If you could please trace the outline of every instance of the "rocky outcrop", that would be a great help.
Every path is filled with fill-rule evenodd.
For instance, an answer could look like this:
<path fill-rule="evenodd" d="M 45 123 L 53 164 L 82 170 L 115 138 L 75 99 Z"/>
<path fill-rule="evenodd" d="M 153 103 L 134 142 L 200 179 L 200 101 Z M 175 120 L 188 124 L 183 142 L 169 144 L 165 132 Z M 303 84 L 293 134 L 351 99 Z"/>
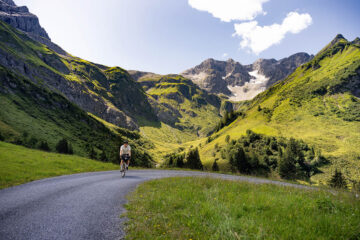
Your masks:
<path fill-rule="evenodd" d="M 252 64 L 246 67 L 249 71 L 253 71 L 257 70 L 259 74 L 261 74 L 265 76 L 269 79 L 266 85 L 268 87 L 281 80 L 285 78 L 290 74 L 298 67 L 303 64 L 311 60 L 313 56 L 306 53 L 297 53 L 290 56 L 291 57 L 284 58 L 280 60 L 270 59 L 259 59 Z"/>
<path fill-rule="evenodd" d="M 16 6 L 12 0 L 0 0 L 0 20 L 1 20 L 16 28 L 25 32 L 33 34 L 41 37 L 50 40 L 50 39 L 47 33 L 40 25 L 38 18 L 34 14 L 30 13 L 26 6 Z"/>
<path fill-rule="evenodd" d="M 11 0 L 0 0 L 0 20 L 5 22 L 13 27 L 26 33 L 30 38 L 43 44 L 47 46 L 51 49 L 60 54 L 65 55 L 67 54 L 63 49 L 51 41 L 51 40 L 45 29 L 40 26 L 39 20 L 37 16 L 29 12 L 29 9 L 25 6 L 18 6 Z"/>
<path fill-rule="evenodd" d="M 222 93 L 228 95 L 232 94 L 228 88 L 228 85 L 236 85 L 240 86 L 244 85 L 244 83 L 249 81 L 251 77 L 245 67 L 231 59 L 227 61 L 219 61 L 211 58 L 206 60 L 199 65 L 184 72 L 180 74 L 190 79 L 200 87 L 212 93 Z"/>
<path fill-rule="evenodd" d="M 225 61 L 220 61 L 212 59 L 207 59 L 199 65 L 183 72 L 182 75 L 190 79 L 200 87 L 212 93 L 225 94 L 235 101 L 251 99 L 259 93 L 265 90 L 270 86 L 286 77 L 291 73 L 299 66 L 311 60 L 313 56 L 306 53 L 298 53 L 280 60 L 270 59 L 260 59 L 249 65 L 242 65 L 232 59 Z"/>

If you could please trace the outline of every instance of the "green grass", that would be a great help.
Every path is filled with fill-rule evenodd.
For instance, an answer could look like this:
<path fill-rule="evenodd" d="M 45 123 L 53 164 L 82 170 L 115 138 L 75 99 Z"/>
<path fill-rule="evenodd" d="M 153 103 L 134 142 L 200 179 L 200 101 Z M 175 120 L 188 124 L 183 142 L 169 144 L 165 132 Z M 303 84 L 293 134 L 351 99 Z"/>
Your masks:
<path fill-rule="evenodd" d="M 248 107 L 245 111 L 245 117 L 239 119 L 212 136 L 214 140 L 200 149 L 201 158 L 206 166 L 210 166 L 214 160 L 213 152 L 215 144 L 222 146 L 226 144 L 225 139 L 228 134 L 233 139 L 238 139 L 249 129 L 255 132 L 272 136 L 292 137 L 304 140 L 307 144 L 312 145 L 321 150 L 325 157 L 329 159 L 331 164 L 320 168 L 325 173 L 315 175 L 312 180 L 319 183 L 326 183 L 336 168 L 341 169 L 347 179 L 357 180 L 360 176 L 360 147 L 360 140 L 359 136 L 360 130 L 360 98 L 353 95 L 350 80 L 359 76 L 360 62 L 360 47 L 341 41 L 330 48 L 320 52 L 314 59 L 299 68 L 287 78 L 259 95 L 249 102 Z M 268 112 L 257 110 L 259 105 Z M 225 169 L 227 165 L 222 165 Z"/>
<path fill-rule="evenodd" d="M 168 178 L 147 182 L 141 185 L 129 196 L 129 202 L 126 206 L 127 210 L 126 216 L 129 220 L 127 227 L 127 239 L 302 239 L 358 239 L 360 235 L 360 203 L 351 194 L 339 193 L 333 194 L 327 191 L 317 190 L 305 190 L 265 184 L 261 185 L 232 181 L 208 178 Z"/>
<path fill-rule="evenodd" d="M 84 172 L 102 171 L 118 169 L 118 165 L 96 161 L 74 155 L 68 155 L 44 152 L 42 151 L 30 149 L 24 147 L 11 144 L 0 141 L 0 189 L 40 179 L 62 175 Z"/>

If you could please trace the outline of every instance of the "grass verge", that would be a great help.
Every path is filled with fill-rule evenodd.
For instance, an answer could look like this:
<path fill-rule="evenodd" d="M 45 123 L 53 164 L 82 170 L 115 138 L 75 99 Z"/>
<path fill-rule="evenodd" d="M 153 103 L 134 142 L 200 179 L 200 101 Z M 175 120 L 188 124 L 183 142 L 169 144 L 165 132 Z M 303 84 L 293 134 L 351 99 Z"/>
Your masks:
<path fill-rule="evenodd" d="M 92 160 L 74 155 L 68 155 L 44 152 L 42 151 L 30 149 L 24 147 L 11 144 L 0 141 L 0 189 L 36 180 L 55 176 L 85 172 L 101 171 L 118 169 L 118 165 Z"/>
<path fill-rule="evenodd" d="M 266 184 L 255 184 L 209 178 L 193 177 L 181 178 L 177 177 L 150 181 L 139 186 L 129 197 L 129 202 L 126 206 L 127 210 L 126 215 L 129 219 L 127 226 L 127 239 L 358 239 L 360 235 L 360 202 L 348 193 L 333 194 L 329 192 L 318 190 L 305 190 Z"/>

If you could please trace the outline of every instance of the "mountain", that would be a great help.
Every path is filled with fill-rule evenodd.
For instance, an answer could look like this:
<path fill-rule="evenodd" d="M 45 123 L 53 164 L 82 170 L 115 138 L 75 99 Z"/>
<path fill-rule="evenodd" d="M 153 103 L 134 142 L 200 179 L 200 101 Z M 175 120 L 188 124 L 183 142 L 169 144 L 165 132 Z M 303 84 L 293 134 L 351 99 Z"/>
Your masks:
<path fill-rule="evenodd" d="M 207 59 L 199 65 L 193 68 L 187 70 L 181 73 L 185 77 L 189 78 L 200 87 L 212 93 L 223 94 L 229 96 L 230 100 L 236 101 L 253 99 L 252 98 L 273 84 L 283 79 L 295 70 L 299 66 L 307 62 L 313 57 L 305 53 L 298 53 L 285 58 L 278 61 L 274 59 L 260 59 L 250 65 L 242 65 L 232 59 L 225 61 L 220 61 L 212 59 Z"/>
<path fill-rule="evenodd" d="M 0 20 L 25 33 L 34 40 L 46 45 L 51 49 L 58 53 L 64 55 L 68 54 L 60 47 L 56 44 L 52 42 L 47 32 L 42 28 L 36 15 L 30 13 L 26 6 L 18 6 L 11 0 L 0 0 Z"/>
<path fill-rule="evenodd" d="M 48 35 L 44 28 L 41 27 L 38 18 L 34 14 L 30 13 L 26 6 L 16 6 L 12 0 L 0 0 L 0 20 L 1 20 L 16 28 L 28 33 L 50 40 Z"/>
<path fill-rule="evenodd" d="M 157 120 L 145 93 L 140 84 L 136 83 L 124 69 L 117 67 L 109 67 L 89 62 L 66 53 L 61 49 L 57 49 L 41 26 L 36 16 L 28 12 L 27 7 L 18 7 L 10 0 L 0 2 L 0 63 L 0 97 L 1 101 L 0 118 L 0 140 L 36 148 L 43 142 L 47 143 L 53 152 L 57 143 L 63 138 L 67 139 L 72 145 L 75 154 L 87 157 L 90 151 L 92 157 L 105 161 L 118 162 L 118 146 L 125 139 L 129 140 L 137 157 L 134 164 L 148 167 L 152 165 L 152 159 L 147 151 L 154 146 L 137 132 L 129 131 L 138 129 L 137 119 L 144 118 L 151 120 Z"/>
<path fill-rule="evenodd" d="M 63 95 L 52 91 L 44 87 L 35 84 L 27 78 L 5 68 L 0 65 L 0 100 L 1 104 L 0 113 L 0 140 L 33 148 L 38 148 L 41 142 L 46 142 L 51 151 L 55 151 L 56 144 L 64 137 L 72 144 L 74 154 L 87 157 L 92 148 L 95 152 L 95 158 L 104 161 L 118 162 L 118 151 L 119 143 L 125 139 L 129 140 L 133 147 L 136 156 L 135 165 L 144 166 L 151 166 L 152 160 L 146 152 L 147 148 L 143 146 L 146 141 L 137 133 L 111 125 L 93 115 L 86 113 L 76 105 L 67 100 Z"/>
<path fill-rule="evenodd" d="M 336 168 L 340 169 L 349 179 L 359 179 L 360 159 L 360 140 L 359 136 L 360 130 L 360 45 L 347 41 L 343 36 L 338 35 L 310 61 L 297 68 L 294 72 L 284 79 L 258 95 L 240 109 L 244 114 L 231 124 L 211 136 L 212 141 L 201 148 L 202 159 L 206 159 L 206 164 L 212 164 L 215 158 L 220 158 L 220 163 L 226 164 L 226 160 L 221 158 L 214 150 L 215 146 L 219 147 L 226 146 L 226 138 L 236 140 L 248 130 L 272 136 L 300 139 L 320 150 L 325 157 L 332 163 L 321 168 L 324 174 L 314 175 L 313 180 L 325 183 Z"/>
<path fill-rule="evenodd" d="M 172 127 L 185 132 L 188 132 L 196 137 L 205 136 L 212 130 L 215 125 L 215 119 L 219 119 L 222 105 L 222 99 L 201 89 L 189 79 L 184 78 L 183 76 L 174 74 L 166 75 L 161 75 L 152 73 L 136 71 L 129 71 L 132 77 L 140 84 L 146 92 L 148 99 L 158 118 L 162 122 Z"/>
<path fill-rule="evenodd" d="M 143 117 L 156 120 L 156 116 L 153 112 L 145 94 L 140 84 L 136 83 L 124 69 L 117 67 L 109 67 L 92 63 L 70 55 L 61 55 L 46 46 L 32 39 L 25 33 L 15 29 L 5 23 L 0 21 L 0 36 L 2 40 L 0 44 L 0 65 L 21 75 L 29 79 L 35 83 L 46 87 L 62 94 L 72 102 L 76 104 L 84 110 L 118 126 L 125 127 L 132 129 L 138 129 L 136 118 Z"/>

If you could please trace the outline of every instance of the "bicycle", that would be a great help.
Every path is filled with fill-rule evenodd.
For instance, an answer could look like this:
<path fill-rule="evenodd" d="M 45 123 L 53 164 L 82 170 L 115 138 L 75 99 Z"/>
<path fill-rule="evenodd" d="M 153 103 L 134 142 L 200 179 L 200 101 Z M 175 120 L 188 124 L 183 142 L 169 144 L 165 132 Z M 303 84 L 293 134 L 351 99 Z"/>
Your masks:
<path fill-rule="evenodd" d="M 123 159 L 121 160 L 123 160 L 123 164 L 120 164 L 120 171 L 122 178 L 124 178 L 126 174 L 127 168 L 128 170 L 128 165 L 126 163 L 130 158 L 130 156 L 129 155 L 125 155 Z"/>
<path fill-rule="evenodd" d="M 120 165 L 120 172 L 123 179 L 125 177 L 128 166 L 125 162 L 124 160 L 123 164 Z"/>

